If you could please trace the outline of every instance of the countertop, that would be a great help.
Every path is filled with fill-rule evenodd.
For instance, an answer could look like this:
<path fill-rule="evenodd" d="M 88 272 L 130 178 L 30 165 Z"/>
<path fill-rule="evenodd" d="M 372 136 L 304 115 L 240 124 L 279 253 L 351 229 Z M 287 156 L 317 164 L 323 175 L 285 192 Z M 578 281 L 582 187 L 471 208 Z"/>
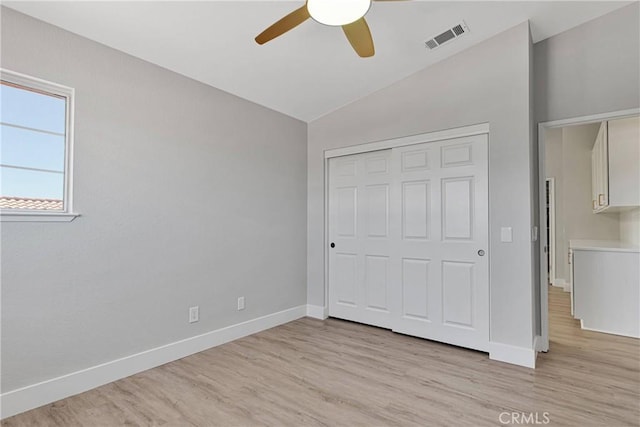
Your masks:
<path fill-rule="evenodd" d="M 601 240 L 570 240 L 569 245 L 572 250 L 600 251 L 615 252 L 640 252 L 640 247 L 629 244 L 621 241 Z"/>

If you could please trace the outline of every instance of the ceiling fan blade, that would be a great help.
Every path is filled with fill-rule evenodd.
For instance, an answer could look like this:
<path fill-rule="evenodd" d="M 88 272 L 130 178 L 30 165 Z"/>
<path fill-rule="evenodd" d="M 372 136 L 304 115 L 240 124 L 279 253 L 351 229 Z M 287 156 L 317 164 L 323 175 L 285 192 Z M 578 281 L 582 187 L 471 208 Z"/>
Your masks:
<path fill-rule="evenodd" d="M 375 51 L 373 41 L 368 24 L 364 18 L 362 18 L 352 23 L 342 26 L 344 33 L 357 54 L 361 57 L 370 57 L 374 55 Z"/>
<path fill-rule="evenodd" d="M 305 5 L 287 15 L 266 29 L 255 38 L 256 42 L 261 45 L 283 34 L 299 25 L 310 17 L 306 4 Z"/>

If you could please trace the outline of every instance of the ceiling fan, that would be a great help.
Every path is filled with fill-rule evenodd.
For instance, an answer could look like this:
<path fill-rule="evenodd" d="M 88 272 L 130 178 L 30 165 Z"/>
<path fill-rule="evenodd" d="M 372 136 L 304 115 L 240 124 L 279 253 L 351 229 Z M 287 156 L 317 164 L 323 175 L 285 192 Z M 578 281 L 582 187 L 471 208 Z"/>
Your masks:
<path fill-rule="evenodd" d="M 393 0 L 306 0 L 305 5 L 295 10 L 270 26 L 256 37 L 255 41 L 261 45 L 283 34 L 299 25 L 310 18 L 322 24 L 330 26 L 341 26 L 346 36 L 353 48 L 360 57 L 370 57 L 376 54 L 370 30 L 364 17 L 370 8 L 372 1 L 395 1 Z"/>

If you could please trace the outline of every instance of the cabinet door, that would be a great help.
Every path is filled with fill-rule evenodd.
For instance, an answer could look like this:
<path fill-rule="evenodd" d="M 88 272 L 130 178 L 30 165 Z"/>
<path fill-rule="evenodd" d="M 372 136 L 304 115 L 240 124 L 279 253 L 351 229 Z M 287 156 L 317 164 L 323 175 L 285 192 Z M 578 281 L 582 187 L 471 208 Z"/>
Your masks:
<path fill-rule="evenodd" d="M 606 122 L 602 122 L 592 150 L 592 205 L 594 212 L 598 212 L 604 209 L 608 206 L 608 178 L 607 139 Z"/>
<path fill-rule="evenodd" d="M 640 206 L 640 160 L 640 117 L 627 118 L 608 121 L 608 144 L 609 200 L 610 206 L 618 206 L 623 207 Z"/>
<path fill-rule="evenodd" d="M 592 179 L 592 208 L 593 212 L 598 212 L 598 203 L 599 181 L 599 164 L 598 147 L 597 138 L 591 153 Z"/>
<path fill-rule="evenodd" d="M 609 172 L 608 149 L 608 141 L 607 122 L 603 122 L 600 127 L 601 140 L 600 141 L 600 155 L 601 167 L 600 171 L 601 175 L 600 186 L 600 191 L 598 195 L 598 204 L 601 209 L 609 206 Z"/>

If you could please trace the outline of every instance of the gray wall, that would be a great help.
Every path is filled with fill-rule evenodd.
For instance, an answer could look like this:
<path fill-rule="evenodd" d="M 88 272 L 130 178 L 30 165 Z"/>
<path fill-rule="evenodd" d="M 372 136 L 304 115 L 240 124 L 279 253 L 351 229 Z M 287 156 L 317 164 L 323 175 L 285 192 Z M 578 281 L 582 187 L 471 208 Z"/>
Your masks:
<path fill-rule="evenodd" d="M 530 126 L 529 131 L 530 171 L 531 217 L 532 223 L 538 225 L 538 236 L 531 241 L 531 254 L 532 274 L 531 278 L 533 285 L 531 291 L 533 324 L 534 326 L 534 335 L 538 336 L 542 334 L 542 323 L 540 310 L 536 301 L 540 301 L 541 295 L 540 285 L 536 285 L 540 282 L 540 264 L 541 262 L 539 254 L 541 240 L 539 235 L 540 211 L 540 206 L 539 197 L 534 196 L 539 194 L 539 161 L 537 143 L 537 130 L 535 124 L 535 92 L 533 48 L 529 48 L 529 72 L 528 76 L 529 88 L 529 122 Z M 529 26 L 529 34 L 530 44 L 533 44 L 531 30 Z"/>
<path fill-rule="evenodd" d="M 306 124 L 5 8 L 1 9 L 2 67 L 76 88 L 75 143 L 75 210 L 83 215 L 70 223 L 3 223 L 1 232 L 2 258 L 2 392 L 7 391 L 215 329 L 306 303 Z M 200 323 L 188 324 L 188 306 L 200 305 Z M 246 296 L 246 311 L 236 312 L 236 297 Z"/>
<path fill-rule="evenodd" d="M 555 178 L 556 190 L 556 278 L 563 279 L 568 283 L 570 278 L 569 272 L 568 255 L 569 241 L 576 239 L 599 240 L 618 240 L 620 236 L 619 213 L 608 213 L 592 214 L 592 181 L 591 152 L 600 124 L 590 124 L 552 129 L 545 142 L 546 176 Z"/>
<path fill-rule="evenodd" d="M 636 108 L 640 107 L 640 3 L 637 2 L 550 38 L 535 44 L 534 49 L 534 59 L 536 122 L 542 122 Z"/>
<path fill-rule="evenodd" d="M 489 146 L 490 218 L 491 341 L 531 348 L 533 331 L 531 249 L 530 228 L 531 224 L 530 117 L 529 81 L 530 45 L 528 24 L 524 23 L 493 38 L 319 119 L 308 125 L 308 300 L 310 304 L 324 305 L 324 188 L 323 151 L 327 149 L 486 122 L 490 123 L 491 130 Z M 500 226 L 512 226 L 514 233 L 514 243 L 499 243 Z"/>

